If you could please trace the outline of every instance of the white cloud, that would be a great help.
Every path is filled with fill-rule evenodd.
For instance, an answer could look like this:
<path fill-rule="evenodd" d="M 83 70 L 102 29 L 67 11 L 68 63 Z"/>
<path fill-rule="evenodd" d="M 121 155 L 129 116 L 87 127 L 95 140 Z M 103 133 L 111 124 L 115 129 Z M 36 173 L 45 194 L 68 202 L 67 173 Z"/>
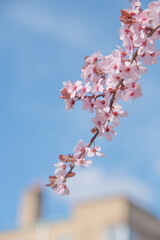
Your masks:
<path fill-rule="evenodd" d="M 36 5 L 35 3 L 25 2 L 14 2 L 14 4 L 9 4 L 6 9 L 5 14 L 6 18 L 11 20 L 12 24 L 15 26 L 20 26 L 24 28 L 22 29 L 27 29 L 41 34 L 46 35 L 52 38 L 57 38 L 58 40 L 62 40 L 73 45 L 77 46 L 81 46 L 88 41 L 89 35 L 88 30 L 84 21 L 84 19 L 80 19 L 69 16 L 57 11 L 54 9 L 47 9 L 45 5 L 41 4 Z"/>
<path fill-rule="evenodd" d="M 68 185 L 71 193 L 69 197 L 66 197 L 70 200 L 68 201 L 76 202 L 102 197 L 104 197 L 114 195 L 121 195 L 126 197 L 131 200 L 132 200 L 140 205 L 146 206 L 147 207 L 153 205 L 154 201 L 155 201 L 154 196 L 154 195 L 151 188 L 146 184 L 131 176 L 122 174 L 123 175 L 114 175 L 116 174 L 106 176 L 101 169 L 95 169 L 91 168 L 93 169 L 86 169 L 83 171 L 79 171 L 76 176 L 75 179 L 71 179 L 69 184 Z"/>

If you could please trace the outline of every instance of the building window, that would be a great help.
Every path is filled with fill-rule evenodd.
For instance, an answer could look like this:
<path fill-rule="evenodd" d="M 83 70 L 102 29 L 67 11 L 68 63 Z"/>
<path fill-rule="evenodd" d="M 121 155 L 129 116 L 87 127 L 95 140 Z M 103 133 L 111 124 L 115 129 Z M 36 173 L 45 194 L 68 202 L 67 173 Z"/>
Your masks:
<path fill-rule="evenodd" d="M 122 225 L 118 225 L 110 227 L 105 230 L 103 235 L 102 240 L 139 240 L 137 233 L 126 224 L 120 224 Z"/>
<path fill-rule="evenodd" d="M 63 235 L 59 237 L 58 240 L 72 240 L 74 239 L 67 235 Z"/>

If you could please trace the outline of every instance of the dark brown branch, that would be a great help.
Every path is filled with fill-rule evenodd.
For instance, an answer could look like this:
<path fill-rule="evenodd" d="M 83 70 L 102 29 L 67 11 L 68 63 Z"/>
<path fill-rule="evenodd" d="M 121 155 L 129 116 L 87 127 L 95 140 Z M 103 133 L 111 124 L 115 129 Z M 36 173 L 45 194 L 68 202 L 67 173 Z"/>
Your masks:
<path fill-rule="evenodd" d="M 106 95 L 104 94 L 100 94 L 96 96 L 94 93 L 92 96 L 87 96 L 87 95 L 83 97 L 85 98 L 96 99 L 100 97 L 104 97 Z M 77 99 L 75 99 L 75 101 L 83 99 L 81 97 L 77 97 Z"/>
<path fill-rule="evenodd" d="M 160 26 L 159 24 L 156 28 L 152 29 L 150 33 L 149 32 L 148 37 L 151 37 L 154 33 L 154 32 L 160 28 Z"/>
<path fill-rule="evenodd" d="M 90 147 L 98 135 L 99 134 L 99 130 L 97 129 L 96 133 L 94 135 L 91 139 L 88 145 L 88 147 Z"/>
<path fill-rule="evenodd" d="M 116 95 L 117 91 L 119 88 L 123 83 L 124 79 L 121 79 L 119 83 L 117 84 L 116 89 L 115 89 L 111 98 L 109 106 L 110 108 L 111 109 L 115 100 Z"/>
<path fill-rule="evenodd" d="M 66 180 L 68 176 L 70 173 L 71 173 L 75 166 L 76 165 L 72 165 L 70 168 L 70 169 L 67 173 L 65 177 Z"/>
<path fill-rule="evenodd" d="M 133 63 L 133 62 L 136 58 L 138 54 L 138 49 L 136 49 L 136 50 L 133 54 L 133 55 L 131 59 L 131 63 Z"/>

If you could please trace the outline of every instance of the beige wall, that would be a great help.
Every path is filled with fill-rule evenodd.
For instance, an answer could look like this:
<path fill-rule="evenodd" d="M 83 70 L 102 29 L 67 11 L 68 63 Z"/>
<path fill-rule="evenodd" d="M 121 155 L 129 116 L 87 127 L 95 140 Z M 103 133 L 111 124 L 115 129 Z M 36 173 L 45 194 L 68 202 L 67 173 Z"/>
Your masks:
<path fill-rule="evenodd" d="M 0 233 L 0 240 L 61 240 L 61 236 L 70 236 L 72 240 L 104 240 L 103 234 L 107 228 L 118 225 L 122 223 L 126 223 L 131 225 L 135 230 L 141 236 L 139 240 L 160 240 L 160 223 L 153 217 L 151 215 L 131 204 L 124 198 L 116 198 L 105 199 L 93 202 L 83 203 L 85 204 L 79 204 L 75 209 L 72 217 L 65 221 L 60 221 L 55 223 L 47 222 L 38 222 L 29 226 L 25 226 L 13 231 L 11 231 Z"/>

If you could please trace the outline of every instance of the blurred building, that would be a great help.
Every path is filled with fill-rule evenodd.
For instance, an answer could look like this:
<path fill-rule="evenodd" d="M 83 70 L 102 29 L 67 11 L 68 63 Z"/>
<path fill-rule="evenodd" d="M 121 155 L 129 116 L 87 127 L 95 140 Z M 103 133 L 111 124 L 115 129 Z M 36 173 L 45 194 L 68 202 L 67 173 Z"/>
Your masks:
<path fill-rule="evenodd" d="M 136 206 L 123 197 L 112 197 L 81 204 L 78 205 L 73 212 L 72 217 L 66 220 L 54 222 L 40 221 L 38 219 L 40 215 L 41 207 L 41 188 L 32 188 L 24 193 L 20 210 L 19 221 L 19 228 L 11 230 L 0 232 L 0 240 L 160 240 L 160 223 L 157 219 L 147 212 Z"/>

